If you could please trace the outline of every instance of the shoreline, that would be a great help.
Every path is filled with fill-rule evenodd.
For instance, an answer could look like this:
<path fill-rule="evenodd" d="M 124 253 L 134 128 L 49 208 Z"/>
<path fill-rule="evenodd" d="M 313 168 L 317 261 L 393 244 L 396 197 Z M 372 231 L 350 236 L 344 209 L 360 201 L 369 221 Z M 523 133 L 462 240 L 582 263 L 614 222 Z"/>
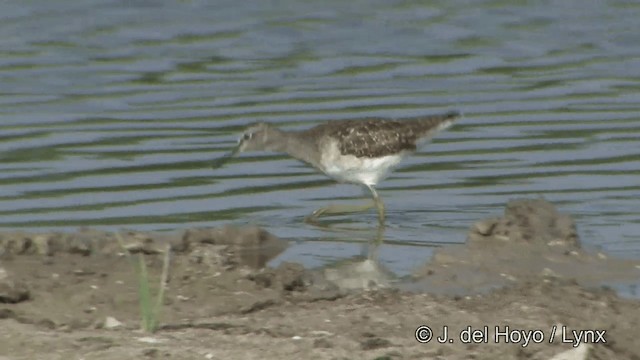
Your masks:
<path fill-rule="evenodd" d="M 88 229 L 72 233 L 0 232 L 0 359 L 71 358 L 112 359 L 168 357 L 178 359 L 252 358 L 383 359 L 426 358 L 451 359 L 484 358 L 519 359 L 523 357 L 548 360 L 561 353 L 572 354 L 572 359 L 638 359 L 640 347 L 634 336 L 639 318 L 640 298 L 622 298 L 602 283 L 618 282 L 636 284 L 640 278 L 640 261 L 618 259 L 582 250 L 573 220 L 544 200 L 524 200 L 509 201 L 503 216 L 480 221 L 471 226 L 466 245 L 439 248 L 428 262 L 414 271 L 410 279 L 396 279 L 373 259 L 350 258 L 328 267 L 310 270 L 297 263 L 284 262 L 274 269 L 264 266 L 285 249 L 288 243 L 257 227 L 195 228 L 176 235 L 130 231 L 121 233 L 128 252 L 143 254 L 153 282 L 160 276 L 165 245 L 170 243 L 172 256 L 159 330 L 152 335 L 141 332 L 136 276 L 113 233 Z M 447 341 L 424 344 L 414 338 L 423 325 L 433 329 L 434 338 L 444 338 L 443 329 L 448 331 Z M 477 332 L 478 341 L 463 341 L 462 334 Z M 499 344 L 494 341 L 508 326 L 510 330 Z M 561 335 L 549 343 L 554 327 Z"/>

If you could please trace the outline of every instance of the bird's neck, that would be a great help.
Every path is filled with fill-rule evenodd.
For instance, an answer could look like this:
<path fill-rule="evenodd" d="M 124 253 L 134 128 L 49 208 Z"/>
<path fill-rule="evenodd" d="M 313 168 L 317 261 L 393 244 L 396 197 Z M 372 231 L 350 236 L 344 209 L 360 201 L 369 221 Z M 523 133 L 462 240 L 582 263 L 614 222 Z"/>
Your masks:
<path fill-rule="evenodd" d="M 315 156 L 317 152 L 314 148 L 316 144 L 313 140 L 302 137 L 299 132 L 291 131 L 284 131 L 276 128 L 272 128 L 269 137 L 275 139 L 270 142 L 268 147 L 270 151 L 279 152 L 284 152 L 297 159 L 315 166 L 317 163 Z"/>

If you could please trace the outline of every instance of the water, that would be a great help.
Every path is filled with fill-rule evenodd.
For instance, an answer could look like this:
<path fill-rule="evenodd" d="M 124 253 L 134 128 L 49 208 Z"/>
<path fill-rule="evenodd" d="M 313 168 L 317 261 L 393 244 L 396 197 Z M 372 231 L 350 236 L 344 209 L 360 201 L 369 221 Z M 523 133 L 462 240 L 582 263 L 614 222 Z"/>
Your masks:
<path fill-rule="evenodd" d="M 619 256 L 640 258 L 640 24 L 640 4 L 634 1 L 484 1 L 442 0 L 429 3 L 392 1 L 266 2 L 142 1 L 6 1 L 0 3 L 0 223 L 1 229 L 72 230 L 82 225 L 110 229 L 169 230 L 228 224 L 257 224 L 282 237 L 299 240 L 278 261 L 293 260 L 314 266 L 362 253 L 373 232 L 326 231 L 302 223 L 303 216 L 333 201 L 357 202 L 363 192 L 356 186 L 337 184 L 283 155 L 250 153 L 214 171 L 209 164 L 234 144 L 243 125 L 263 119 L 292 129 L 305 128 L 325 120 L 363 116 L 411 116 L 457 109 L 465 112 L 464 120 L 438 137 L 379 187 L 388 210 L 387 244 L 379 253 L 386 266 L 401 274 L 422 263 L 436 245 L 464 242 L 468 226 L 480 219 L 501 214 L 509 198 L 544 196 L 576 219 L 583 244 Z M 377 218 L 373 212 L 340 219 L 360 228 L 373 227 Z"/>

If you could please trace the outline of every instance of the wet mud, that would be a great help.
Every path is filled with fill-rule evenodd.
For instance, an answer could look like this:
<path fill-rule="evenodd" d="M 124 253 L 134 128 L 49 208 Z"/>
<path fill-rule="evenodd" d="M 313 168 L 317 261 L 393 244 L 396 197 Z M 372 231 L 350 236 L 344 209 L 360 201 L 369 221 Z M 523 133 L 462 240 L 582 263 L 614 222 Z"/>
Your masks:
<path fill-rule="evenodd" d="M 286 248 L 288 243 L 257 227 L 197 228 L 169 234 L 126 231 L 119 232 L 122 241 L 113 233 L 84 228 L 72 233 L 0 232 L 0 359 L 291 359 L 640 359 L 640 344 L 637 340 L 640 299 L 618 295 L 609 284 L 634 285 L 640 278 L 640 262 L 611 258 L 605 254 L 582 249 L 574 221 L 541 198 L 509 201 L 503 215 L 471 224 L 466 245 L 439 248 L 409 279 L 395 280 L 373 259 L 354 260 L 319 269 L 307 269 L 296 263 L 283 263 L 274 268 L 266 265 Z M 138 280 L 128 254 L 142 254 L 153 284 L 158 284 L 167 248 L 171 254 L 167 286 L 158 331 L 152 334 L 141 331 Z M 427 334 L 426 325 L 434 332 L 428 343 L 416 341 L 416 329 L 421 337 Z"/>

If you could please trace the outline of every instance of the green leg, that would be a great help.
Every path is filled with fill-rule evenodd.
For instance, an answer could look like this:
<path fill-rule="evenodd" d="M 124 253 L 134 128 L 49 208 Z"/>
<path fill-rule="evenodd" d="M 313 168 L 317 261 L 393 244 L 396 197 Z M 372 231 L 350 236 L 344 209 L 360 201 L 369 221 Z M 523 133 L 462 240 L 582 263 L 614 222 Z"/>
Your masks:
<path fill-rule="evenodd" d="M 379 224 L 383 226 L 385 219 L 385 208 L 384 204 L 382 200 L 373 186 L 371 186 L 367 185 L 373 196 L 374 203 L 377 209 L 379 218 Z"/>
<path fill-rule="evenodd" d="M 383 244 L 384 240 L 384 236 L 385 228 L 384 224 L 378 224 L 376 231 L 376 237 L 370 240 L 368 246 L 367 258 L 376 262 L 378 262 L 379 258 L 379 247 Z"/>
<path fill-rule="evenodd" d="M 362 212 L 370 209 L 376 205 L 372 201 L 371 203 L 356 205 L 346 205 L 348 204 L 340 205 L 330 205 L 326 207 L 321 208 L 315 211 L 305 219 L 308 222 L 314 223 L 321 215 L 340 214 Z"/>
<path fill-rule="evenodd" d="M 384 224 L 385 212 L 384 204 L 375 189 L 371 185 L 366 187 L 371 191 L 373 198 L 373 202 L 367 204 L 355 205 L 330 205 L 326 207 L 318 209 L 304 220 L 311 223 L 316 223 L 318 218 L 323 215 L 338 214 L 361 212 L 371 209 L 372 207 L 376 207 L 378 212 L 379 220 L 380 225 Z"/>

